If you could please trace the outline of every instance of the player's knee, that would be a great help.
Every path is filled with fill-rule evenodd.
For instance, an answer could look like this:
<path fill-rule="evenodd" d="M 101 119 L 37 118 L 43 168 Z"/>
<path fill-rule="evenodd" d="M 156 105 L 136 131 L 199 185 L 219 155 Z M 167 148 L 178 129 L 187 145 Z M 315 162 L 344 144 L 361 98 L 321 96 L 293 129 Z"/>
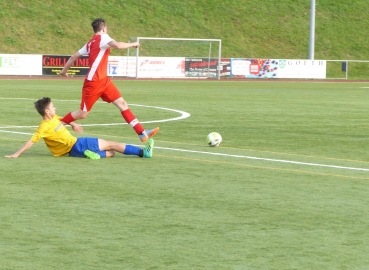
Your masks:
<path fill-rule="evenodd" d="M 128 109 L 128 105 L 126 101 L 122 98 L 120 98 L 115 101 L 114 102 L 115 105 L 122 111 Z"/>
<path fill-rule="evenodd" d="M 81 118 L 79 119 L 83 119 L 87 118 L 88 112 L 82 112 L 81 114 L 80 112 L 80 116 Z"/>
<path fill-rule="evenodd" d="M 121 102 L 119 107 L 120 107 L 122 111 L 124 111 L 128 109 L 128 103 L 123 99 Z"/>
<path fill-rule="evenodd" d="M 77 120 L 81 119 L 85 119 L 87 116 L 89 112 L 83 111 L 81 110 L 77 112 L 74 118 Z"/>
<path fill-rule="evenodd" d="M 111 150 L 107 150 L 106 153 L 106 157 L 113 157 L 115 155 L 115 151 Z"/>

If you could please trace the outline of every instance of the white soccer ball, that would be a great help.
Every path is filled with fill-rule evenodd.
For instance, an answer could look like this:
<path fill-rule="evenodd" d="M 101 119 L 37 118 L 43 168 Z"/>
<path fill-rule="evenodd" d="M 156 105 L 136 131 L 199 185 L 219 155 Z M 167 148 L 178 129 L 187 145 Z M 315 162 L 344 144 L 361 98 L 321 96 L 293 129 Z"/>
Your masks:
<path fill-rule="evenodd" d="M 212 147 L 216 147 L 219 146 L 222 141 L 222 138 L 220 134 L 216 132 L 211 132 L 207 137 L 207 141 L 208 145 Z"/>

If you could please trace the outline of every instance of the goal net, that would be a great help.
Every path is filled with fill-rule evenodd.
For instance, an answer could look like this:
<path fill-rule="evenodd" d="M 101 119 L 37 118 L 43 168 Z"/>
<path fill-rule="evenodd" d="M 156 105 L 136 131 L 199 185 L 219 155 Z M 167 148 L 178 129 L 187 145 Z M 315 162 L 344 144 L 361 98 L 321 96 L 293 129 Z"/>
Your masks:
<path fill-rule="evenodd" d="M 178 38 L 161 38 L 139 37 L 130 38 L 129 42 L 140 42 L 140 48 L 129 48 L 127 60 L 127 76 L 138 78 L 205 78 L 220 79 L 221 39 L 200 39 Z"/>

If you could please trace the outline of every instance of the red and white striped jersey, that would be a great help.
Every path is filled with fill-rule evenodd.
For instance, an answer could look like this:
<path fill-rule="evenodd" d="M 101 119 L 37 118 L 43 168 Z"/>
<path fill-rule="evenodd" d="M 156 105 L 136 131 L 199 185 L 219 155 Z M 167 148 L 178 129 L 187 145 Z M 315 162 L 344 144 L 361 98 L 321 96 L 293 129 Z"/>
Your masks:
<path fill-rule="evenodd" d="M 97 81 L 103 79 L 107 77 L 107 72 L 108 58 L 110 51 L 110 47 L 108 43 L 113 40 L 108 34 L 95 34 L 90 41 L 85 44 L 78 52 L 83 55 L 88 55 L 89 57 L 90 68 L 87 74 L 86 79 L 90 81 Z"/>

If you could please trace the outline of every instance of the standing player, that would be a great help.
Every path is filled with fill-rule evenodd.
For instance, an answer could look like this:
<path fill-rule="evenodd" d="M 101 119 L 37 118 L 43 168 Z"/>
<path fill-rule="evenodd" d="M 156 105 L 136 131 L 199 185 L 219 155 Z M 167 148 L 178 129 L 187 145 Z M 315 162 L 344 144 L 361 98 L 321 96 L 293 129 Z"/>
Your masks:
<path fill-rule="evenodd" d="M 131 43 L 117 42 L 107 34 L 107 26 L 105 22 L 101 17 L 92 21 L 91 25 L 95 34 L 82 48 L 69 58 L 60 75 L 68 77 L 67 71 L 75 61 L 83 55 L 88 55 L 89 59 L 90 67 L 84 82 L 82 90 L 82 97 L 79 111 L 70 112 L 63 117 L 62 121 L 67 124 L 79 119 L 85 119 L 95 103 L 100 98 L 107 102 L 112 103 L 119 108 L 122 116 L 125 120 L 135 131 L 142 142 L 145 142 L 159 131 L 159 127 L 149 130 L 145 130 L 129 108 L 127 103 L 123 98 L 119 91 L 112 81 L 108 78 L 107 73 L 108 58 L 111 47 L 120 50 L 126 49 L 130 47 L 139 47 L 139 42 Z M 77 132 L 83 132 L 80 126 Z"/>

